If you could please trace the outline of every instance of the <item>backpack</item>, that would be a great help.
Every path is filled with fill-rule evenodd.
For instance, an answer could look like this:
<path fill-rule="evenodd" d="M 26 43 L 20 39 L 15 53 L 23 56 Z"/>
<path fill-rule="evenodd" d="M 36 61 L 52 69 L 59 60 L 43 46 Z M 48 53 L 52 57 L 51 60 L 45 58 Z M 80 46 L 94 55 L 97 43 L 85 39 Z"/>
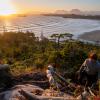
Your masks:
<path fill-rule="evenodd" d="M 87 71 L 86 73 L 87 66 L 82 66 L 81 70 L 80 70 L 78 78 L 79 82 L 80 83 L 85 85 L 87 81 Z"/>

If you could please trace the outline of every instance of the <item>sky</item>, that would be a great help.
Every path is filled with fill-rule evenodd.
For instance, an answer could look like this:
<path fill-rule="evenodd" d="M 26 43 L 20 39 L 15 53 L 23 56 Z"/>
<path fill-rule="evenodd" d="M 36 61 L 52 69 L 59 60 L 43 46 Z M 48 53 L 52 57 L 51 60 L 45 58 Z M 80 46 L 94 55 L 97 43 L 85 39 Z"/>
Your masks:
<path fill-rule="evenodd" d="M 66 10 L 68 11 L 72 9 L 79 9 L 83 11 L 100 11 L 100 0 L 0 0 L 0 8 L 1 6 L 0 10 L 3 10 L 1 9 L 3 4 L 4 6 L 3 8 L 7 9 L 5 10 L 10 9 L 10 11 L 14 12 L 15 11 L 18 13 L 24 13 L 31 12 L 29 13 L 42 12 L 53 12 L 57 10 Z"/>

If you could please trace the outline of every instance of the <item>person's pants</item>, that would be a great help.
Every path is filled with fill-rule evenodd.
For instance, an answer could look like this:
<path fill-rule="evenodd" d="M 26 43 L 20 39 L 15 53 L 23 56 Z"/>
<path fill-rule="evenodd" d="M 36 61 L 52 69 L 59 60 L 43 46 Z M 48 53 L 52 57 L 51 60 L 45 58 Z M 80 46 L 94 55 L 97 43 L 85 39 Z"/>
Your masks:
<path fill-rule="evenodd" d="M 90 86 L 97 81 L 97 75 L 95 74 L 96 75 L 91 75 L 87 74 L 87 85 Z"/>
<path fill-rule="evenodd" d="M 96 75 L 91 75 L 87 74 L 84 70 L 84 72 L 80 73 L 80 76 L 79 80 L 80 84 L 88 86 L 90 86 L 97 81 L 97 75 L 95 74 Z"/>

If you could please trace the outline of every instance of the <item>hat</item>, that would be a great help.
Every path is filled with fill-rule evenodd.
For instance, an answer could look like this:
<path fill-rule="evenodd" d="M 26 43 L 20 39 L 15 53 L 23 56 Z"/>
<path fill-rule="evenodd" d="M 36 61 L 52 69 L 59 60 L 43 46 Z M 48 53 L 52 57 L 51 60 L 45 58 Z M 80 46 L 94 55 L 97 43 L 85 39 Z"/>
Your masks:
<path fill-rule="evenodd" d="M 93 52 L 89 54 L 89 58 L 94 59 L 92 60 L 97 60 L 97 54 Z"/>
<path fill-rule="evenodd" d="M 54 70 L 53 66 L 52 65 L 48 65 L 48 69 L 52 71 Z"/>

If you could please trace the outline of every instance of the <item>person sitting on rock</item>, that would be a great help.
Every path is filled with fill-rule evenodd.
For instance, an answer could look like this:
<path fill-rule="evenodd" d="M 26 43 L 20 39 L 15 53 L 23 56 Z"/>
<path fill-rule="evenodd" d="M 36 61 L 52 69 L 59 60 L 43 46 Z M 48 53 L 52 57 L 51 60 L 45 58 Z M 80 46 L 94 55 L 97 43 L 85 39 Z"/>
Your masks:
<path fill-rule="evenodd" d="M 93 52 L 90 52 L 89 56 L 84 62 L 81 66 L 78 72 L 79 72 L 79 80 L 81 84 L 84 84 L 83 80 L 84 80 L 85 77 L 86 79 L 85 85 L 90 86 L 98 80 L 96 79 L 100 80 L 100 64 L 98 60 L 97 59 L 97 54 Z"/>
<path fill-rule="evenodd" d="M 0 57 L 0 74 L 1 72 L 0 79 L 0 87 L 5 88 L 6 89 L 10 87 L 12 83 L 11 79 L 10 66 L 8 64 L 4 64 L 3 59 L 4 58 Z"/>
<path fill-rule="evenodd" d="M 56 74 L 53 64 L 49 64 L 51 65 L 48 65 L 48 67 L 46 71 L 47 77 L 49 81 L 51 89 L 53 87 L 57 87 L 55 88 L 59 89 L 59 86 L 55 78 L 55 72 Z"/>

